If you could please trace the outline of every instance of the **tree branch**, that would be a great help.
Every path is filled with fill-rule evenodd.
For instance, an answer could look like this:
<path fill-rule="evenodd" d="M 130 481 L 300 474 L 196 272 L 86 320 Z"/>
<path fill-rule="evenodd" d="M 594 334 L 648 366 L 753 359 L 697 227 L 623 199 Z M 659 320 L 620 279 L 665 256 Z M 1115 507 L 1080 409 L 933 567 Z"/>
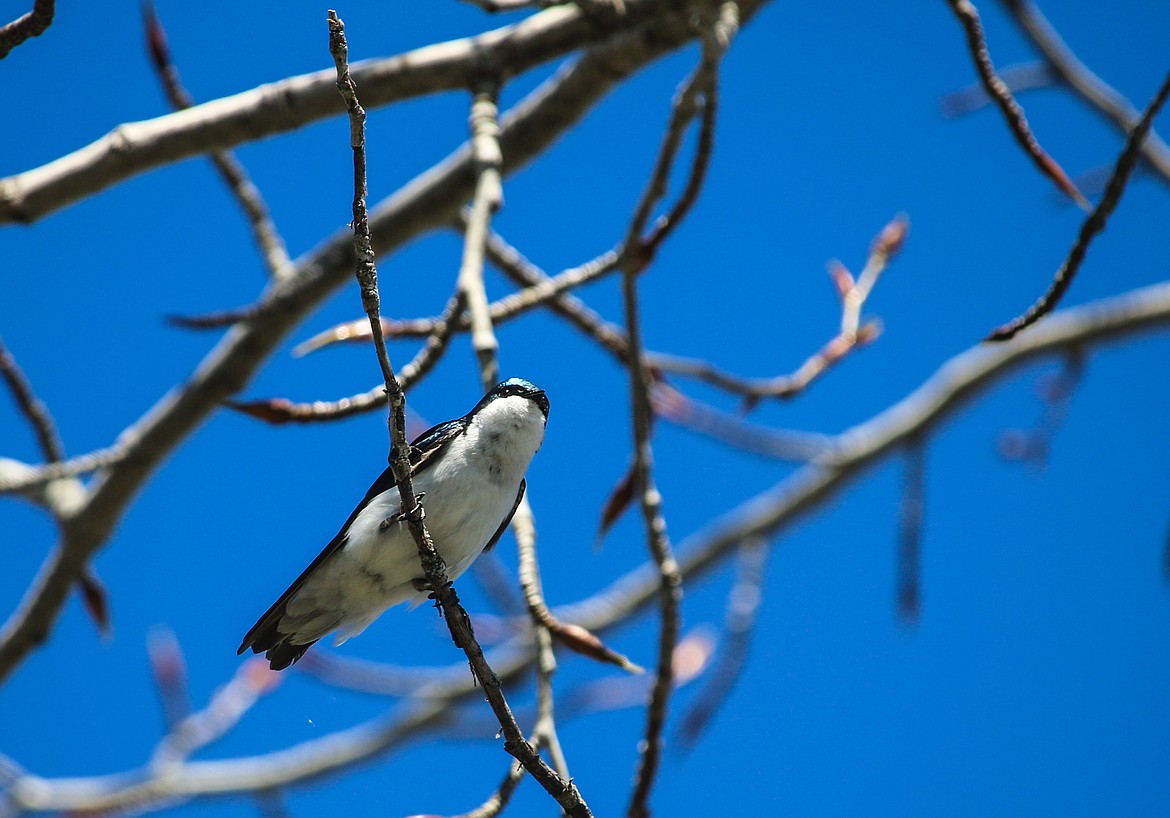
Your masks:
<path fill-rule="evenodd" d="M 92 555 L 105 544 L 119 519 L 149 476 L 174 449 L 228 397 L 240 391 L 291 330 L 351 274 L 354 258 L 349 231 L 339 231 L 297 262 L 294 275 L 270 288 L 263 307 L 232 328 L 189 376 L 119 437 L 126 456 L 100 473 L 81 504 L 62 523 L 62 534 L 16 610 L 0 630 L 0 684 L 33 649 L 47 638 L 71 586 Z M 669 11 L 586 51 L 574 65 L 559 72 L 514 107 L 501 123 L 505 173 L 513 172 L 551 144 L 610 89 L 656 57 L 678 47 L 694 36 L 685 13 Z M 463 147 L 380 204 L 371 214 L 371 239 L 376 253 L 386 253 L 425 231 L 448 224 L 469 197 L 474 183 L 469 146 Z M 237 97 L 177 113 L 156 136 L 174 149 L 176 134 L 197 135 L 198 148 L 187 156 L 226 144 L 210 144 L 207 130 L 182 131 L 190 122 L 201 122 L 207 111 L 237 110 L 242 101 Z M 397 72 L 411 71 L 415 89 L 431 71 L 440 56 L 451 57 L 451 48 L 436 47 L 413 56 L 430 56 L 420 64 L 395 63 Z M 524 28 L 508 46 L 526 43 L 539 32 L 565 32 L 553 24 L 572 11 L 551 8 L 538 28 Z M 469 60 L 469 50 L 500 42 L 498 32 L 461 43 L 454 51 Z M 319 102 L 321 115 L 338 110 L 337 102 Z M 758 10 L 761 0 L 742 4 L 744 14 Z M 64 176 L 66 187 L 82 180 L 71 171 Z M 155 155 L 154 163 L 168 161 L 169 155 Z M 250 96 L 253 107 L 266 96 Z"/>
<path fill-rule="evenodd" d="M 689 580 L 714 567 L 743 541 L 755 537 L 770 538 L 828 500 L 901 445 L 941 425 L 949 415 L 1000 380 L 1037 358 L 1105 345 L 1151 331 L 1170 332 L 1170 282 L 1166 282 L 1056 313 L 1042 324 L 1004 344 L 976 346 L 948 360 L 915 391 L 876 416 L 834 437 L 828 454 L 766 491 L 747 500 L 679 544 L 679 568 Z M 319 778 L 388 751 L 450 719 L 452 702 L 478 693 L 461 667 L 446 675 L 431 674 L 431 682 L 417 692 L 402 711 L 267 755 L 187 763 L 163 776 L 144 770 L 87 778 L 41 779 L 10 764 L 0 767 L 8 784 L 7 802 L 0 802 L 0 817 L 23 812 L 71 812 L 115 809 L 162 799 L 202 798 L 280 787 Z M 603 633 L 659 597 L 659 574 L 653 564 L 642 564 L 586 600 L 556 609 L 555 614 Z M 518 636 L 493 651 L 491 660 L 503 681 L 511 681 L 533 666 L 535 659 L 528 636 Z"/>
<path fill-rule="evenodd" d="M 997 104 L 1014 138 L 1038 169 L 1062 191 L 1085 209 L 1089 209 L 1089 204 L 1057 162 L 1045 152 L 1032 132 L 1022 108 L 1015 100 L 1006 83 L 997 75 L 989 53 L 984 33 L 977 9 L 969 0 L 947 0 L 954 14 L 964 28 L 970 53 L 980 80 L 989 95 Z"/>
<path fill-rule="evenodd" d="M 55 10 L 55 0 L 35 0 L 33 10 L 0 28 L 0 59 L 4 58 L 17 46 L 32 37 L 38 36 L 45 32 L 53 21 Z"/>
<path fill-rule="evenodd" d="M 1140 155 L 1140 149 L 1154 119 L 1170 94 L 1170 74 L 1169 72 L 1140 120 L 1128 137 L 1102 198 L 1083 222 L 1077 238 L 1046 292 L 1022 315 L 992 331 L 986 340 L 999 341 L 1010 339 L 1021 330 L 1030 326 L 1050 312 L 1058 303 L 1071 284 L 1095 236 L 1103 230 L 1121 198 Z"/>
<path fill-rule="evenodd" d="M 1078 96 L 1106 118 L 1123 136 L 1127 136 L 1138 124 L 1141 114 L 1125 97 L 1102 80 L 1078 59 L 1034 3 L 1029 0 L 1002 0 L 1003 4 L 1022 31 L 1044 57 L 1052 73 Z M 1142 156 L 1155 171 L 1164 184 L 1170 185 L 1170 146 L 1152 129 L 1142 147 Z"/>

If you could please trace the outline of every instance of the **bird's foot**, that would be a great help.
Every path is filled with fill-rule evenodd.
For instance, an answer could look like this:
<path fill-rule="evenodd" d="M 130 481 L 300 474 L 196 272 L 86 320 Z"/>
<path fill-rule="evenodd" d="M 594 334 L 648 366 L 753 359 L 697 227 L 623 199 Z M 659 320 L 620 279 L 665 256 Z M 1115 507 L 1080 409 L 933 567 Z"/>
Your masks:
<path fill-rule="evenodd" d="M 384 519 L 379 525 L 378 532 L 384 532 L 393 526 L 401 523 L 407 518 L 408 514 L 413 513 L 414 509 L 412 509 L 408 512 L 400 512 L 392 515 Z M 420 504 L 426 493 L 422 492 L 415 496 L 416 507 L 421 509 Z"/>

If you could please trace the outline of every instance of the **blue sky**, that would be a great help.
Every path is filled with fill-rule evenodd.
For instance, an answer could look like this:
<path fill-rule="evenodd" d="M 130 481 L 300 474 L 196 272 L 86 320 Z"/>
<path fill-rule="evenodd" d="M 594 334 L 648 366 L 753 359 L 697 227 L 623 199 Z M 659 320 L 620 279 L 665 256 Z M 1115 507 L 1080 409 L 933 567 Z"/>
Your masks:
<path fill-rule="evenodd" d="M 895 457 L 776 541 L 751 654 L 740 681 L 699 746 L 668 752 L 654 803 L 659 815 L 723 813 L 814 815 L 1166 815 L 1170 805 L 1165 773 L 1170 722 L 1170 594 L 1160 569 L 1170 510 L 1164 335 L 1093 352 L 1045 469 L 1003 461 L 995 445 L 1004 429 L 1031 426 L 1043 410 L 1036 385 L 1051 363 L 1015 375 L 939 428 L 928 450 L 921 620 L 900 624 L 892 604 L 902 463 Z M 913 233 L 866 306 L 885 334 L 792 402 L 761 406 L 756 422 L 833 434 L 882 410 L 1041 293 L 1076 235 L 1082 214 L 1060 202 L 989 109 L 953 122 L 939 116 L 938 98 L 974 80 L 961 31 L 945 5 L 774 2 L 743 30 L 726 61 L 716 155 L 698 207 L 642 280 L 647 345 L 757 376 L 790 371 L 835 332 L 839 308 L 823 267 L 834 256 L 860 270 L 870 238 L 897 212 L 909 213 Z M 174 629 L 184 649 L 197 705 L 236 671 L 238 638 L 329 538 L 386 461 L 382 413 L 315 428 L 270 428 L 225 410 L 214 415 L 157 473 L 95 563 L 111 595 L 115 638 L 101 642 L 78 602 L 70 602 L 52 637 L 0 691 L 0 751 L 45 777 L 130 770 L 147 759 L 163 727 L 146 660 L 145 636 L 159 624 Z M 102 447 L 194 368 L 217 337 L 167 328 L 161 317 L 248 304 L 265 282 L 240 214 L 203 159 L 144 174 L 33 225 L 0 230 L 0 333 L 54 413 L 70 455 Z M 624 375 L 611 360 L 545 314 L 500 328 L 502 373 L 537 381 L 552 400 L 548 437 L 528 476 L 540 528 L 545 591 L 554 604 L 582 599 L 646 558 L 638 517 L 630 514 L 594 551 L 597 514 L 631 451 Z M 617 242 L 653 160 L 673 89 L 696 59 L 690 48 L 637 75 L 540 160 L 507 182 L 498 230 L 547 271 L 577 264 Z M 143 54 L 136 2 L 60 8 L 54 27 L 1 62 L 2 175 L 34 167 L 98 138 L 118 123 L 157 116 L 167 109 Z M 329 65 L 323 7 L 300 2 L 222 7 L 161 2 L 158 8 L 190 92 L 202 101 Z M 486 732 L 482 741 L 432 741 L 287 793 L 293 816 L 342 809 L 353 816 L 459 812 L 478 804 L 501 778 L 507 760 Z M 239 149 L 295 257 L 349 220 L 347 125 L 332 120 Z M 675 541 L 790 473 L 791 467 L 731 450 L 663 422 L 656 433 L 657 478 Z M 1047 14 L 1084 61 L 1141 108 L 1166 74 L 1170 5 L 1048 3 Z M 1167 278 L 1168 187 L 1139 175 L 1065 300 L 1073 305 Z M 392 702 L 329 688 L 295 671 L 203 758 L 263 753 L 339 730 L 385 711 Z M 466 94 L 449 94 L 370 113 L 370 197 L 376 201 L 445 155 L 465 137 Z M 346 287 L 306 320 L 243 394 L 327 400 L 367 389 L 379 379 L 372 351 L 350 346 L 293 359 L 294 344 L 360 311 L 356 287 Z M 643 718 L 624 710 L 566 722 L 560 731 L 575 780 L 598 816 L 624 810 Z M 385 55 L 505 23 L 454 1 L 341 8 L 354 58 Z M 437 233 L 380 262 L 385 314 L 399 318 L 438 313 L 455 279 L 459 238 Z M 1114 161 L 1121 139 L 1063 91 L 1021 97 L 1040 141 L 1073 177 Z M 396 663 L 455 664 L 459 657 L 429 613 L 394 610 L 339 653 Z M 0 502 L 0 606 L 7 617 L 53 542 L 53 528 L 36 508 Z M 463 338 L 409 402 L 431 422 L 464 413 L 479 397 L 472 353 Z M 729 565 L 686 586 L 685 627 L 719 623 L 732 574 Z M 1032 56 L 997 6 L 983 4 L 992 55 L 1001 67 Z M 0 456 L 36 460 L 35 443 L 8 400 L 0 398 Z M 655 632 L 646 618 L 609 636 L 633 660 L 651 664 Z M 608 669 L 566 656 L 557 682 L 565 689 L 610 675 Z M 607 279 L 582 293 L 606 317 L 620 319 L 618 282 Z M 247 815 L 256 807 L 244 799 L 179 808 L 180 814 Z M 511 814 L 548 810 L 547 797 L 529 780 Z M 503 94 L 509 106 L 549 72 L 520 77 Z M 686 392 L 730 409 L 735 401 L 688 383 Z M 466 580 L 459 587 L 474 613 L 487 603 Z M 390 348 L 399 366 L 414 352 L 406 341 Z M 489 295 L 510 291 L 503 278 L 489 273 Z M 686 688 L 675 701 L 678 715 L 697 692 Z M 510 537 L 499 552 L 514 565 Z"/>

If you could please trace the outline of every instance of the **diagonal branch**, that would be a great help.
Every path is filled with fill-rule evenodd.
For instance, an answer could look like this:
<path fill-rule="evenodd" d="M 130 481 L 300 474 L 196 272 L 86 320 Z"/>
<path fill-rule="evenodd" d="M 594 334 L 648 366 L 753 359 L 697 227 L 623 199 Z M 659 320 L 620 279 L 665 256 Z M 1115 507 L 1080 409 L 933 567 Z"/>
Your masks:
<path fill-rule="evenodd" d="M 167 116 L 118 126 L 104 137 L 57 160 L 0 181 L 0 223 L 31 222 L 140 173 L 173 162 L 297 129 L 341 112 L 333 84 L 334 72 L 329 69 L 276 82 Z M 420 48 L 389 58 L 366 61 L 354 66 L 353 77 L 362 86 L 366 106 L 377 107 L 419 96 L 464 88 L 468 79 L 489 63 L 506 79 L 584 47 L 606 49 L 617 76 L 598 78 L 598 96 L 647 60 L 646 53 L 662 54 L 693 38 L 689 23 L 692 7 L 665 7 L 657 0 L 626 0 L 624 15 L 587 15 L 572 3 L 550 8 L 518 23 L 470 37 Z M 742 4 L 745 17 L 767 0 L 745 0 Z M 621 43 L 627 54 L 609 50 Z"/>
<path fill-rule="evenodd" d="M 1083 222 L 1077 238 L 1046 292 L 1022 315 L 992 331 L 986 341 L 1001 341 L 1009 339 L 1021 330 L 1030 326 L 1050 312 L 1060 301 L 1079 269 L 1095 236 L 1105 229 L 1108 220 L 1119 203 L 1140 156 L 1141 147 L 1154 119 L 1170 94 L 1170 73 L 1168 73 L 1140 120 L 1128 137 L 1101 200 Z"/>
<path fill-rule="evenodd" d="M 357 257 L 356 274 L 360 285 L 363 305 L 368 315 L 389 401 L 390 461 L 407 523 L 418 549 L 421 565 L 456 645 L 465 652 L 473 672 L 499 721 L 505 738 L 504 749 L 515 757 L 572 818 L 591 818 L 592 814 L 573 782 L 563 780 L 547 765 L 523 735 L 503 695 L 499 678 L 488 663 L 474 635 L 470 618 L 462 606 L 450 581 L 442 558 L 438 553 L 425 526 L 423 507 L 417 502 L 411 476 L 410 445 L 405 436 L 405 396 L 394 375 L 381 332 L 377 275 L 365 206 L 366 184 L 366 162 L 364 137 L 365 113 L 356 97 L 356 88 L 348 69 L 348 51 L 343 24 L 334 11 L 329 10 L 330 47 L 337 69 L 337 84 L 350 116 L 351 143 L 354 153 L 354 246 Z"/>
<path fill-rule="evenodd" d="M 293 273 L 293 267 L 285 244 L 277 229 L 262 195 L 251 180 L 242 164 L 230 151 L 212 151 L 208 157 L 246 217 L 254 239 L 272 279 L 280 281 Z M 147 36 L 147 43 L 153 66 L 169 101 L 176 110 L 182 110 L 195 106 L 195 101 L 183 86 L 169 47 L 166 35 L 152 3 L 147 0 L 142 7 Z"/>
<path fill-rule="evenodd" d="M 120 440 L 127 456 L 102 471 L 79 506 L 63 521 L 61 536 L 17 608 L 0 630 L 0 682 L 7 678 L 30 651 L 47 639 L 72 585 L 92 555 L 105 544 L 134 497 L 165 458 L 228 397 L 240 391 L 295 326 L 353 273 L 352 236 L 340 230 L 298 261 L 295 275 L 269 289 L 263 307 L 231 329 L 183 383 L 165 394 L 143 417 L 126 429 Z M 614 86 L 657 57 L 683 45 L 694 36 L 685 13 L 670 11 L 596 45 L 517 104 L 501 122 L 505 173 L 514 172 L 556 140 Z M 389 252 L 425 231 L 448 224 L 472 193 L 470 148 L 466 145 L 377 206 L 371 214 L 371 237 L 376 254 Z M 241 104 L 239 97 L 172 115 L 171 126 L 198 120 L 211 108 L 218 111 Z M 0 210 L 12 202 L 13 182 L 0 182 Z M 214 143 L 206 130 L 195 129 L 200 137 L 208 137 L 192 155 L 228 145 Z M 77 167 L 61 178 L 80 185 L 76 197 L 86 195 Z M 130 162 L 113 176 L 121 179 L 146 166 Z M 442 53 L 451 58 L 450 49 L 430 50 L 429 69 Z M 115 178 L 101 175 L 111 169 L 99 160 L 101 188 Z M 741 4 L 745 14 L 757 11 L 763 0 Z M 338 109 L 336 101 L 322 102 L 322 116 Z M 475 42 L 485 47 L 499 40 L 493 35 Z M 557 20 L 572 11 L 550 9 Z M 415 64 L 414 89 L 423 81 Z M 531 42 L 517 35 L 516 46 Z M 165 128 L 166 140 L 178 138 Z M 396 71 L 406 70 L 398 60 Z M 169 159 L 154 157 L 155 164 Z"/>
<path fill-rule="evenodd" d="M 1078 59 L 1034 3 L 1029 0 L 1001 0 L 1022 31 L 1044 57 L 1050 70 L 1062 82 L 1095 110 L 1101 113 L 1123 136 L 1127 136 L 1139 122 L 1141 114 L 1124 96 L 1101 79 Z M 1142 147 L 1142 156 L 1157 173 L 1162 182 L 1170 185 L 1170 147 L 1152 128 Z"/>
<path fill-rule="evenodd" d="M 768 490 L 745 501 L 688 538 L 679 547 L 679 566 L 686 578 L 693 579 L 716 566 L 748 538 L 771 538 L 826 502 L 900 446 L 942 424 L 953 413 L 999 381 L 1038 358 L 1102 346 L 1153 331 L 1170 332 L 1170 283 L 1162 283 L 1056 313 L 1030 332 L 1000 345 L 979 345 L 948 360 L 915 391 L 876 416 L 834 437 L 833 455 L 805 467 Z M 452 702 L 481 694 L 461 666 L 448 675 L 436 674 L 401 711 L 267 755 L 190 762 L 162 777 L 146 769 L 85 778 L 46 779 L 28 773 L 0 757 L 0 783 L 8 786 L 6 799 L 0 799 L 0 814 L 72 812 L 136 808 L 157 801 L 215 797 L 285 786 L 316 779 L 384 753 L 449 722 Z M 642 564 L 584 601 L 555 610 L 557 615 L 601 632 L 622 622 L 657 598 L 660 578 L 654 565 Z M 505 682 L 519 678 L 536 660 L 527 636 L 519 636 L 493 651 L 492 662 Z"/>
<path fill-rule="evenodd" d="M 13 356 L 0 338 L 0 377 L 7 385 L 19 409 L 31 426 L 46 462 L 55 462 L 63 460 L 65 456 L 64 448 L 52 416 L 47 407 L 35 394 L 30 383 Z"/>
<path fill-rule="evenodd" d="M 45 32 L 53 21 L 55 10 L 55 0 L 35 0 L 33 10 L 0 28 L 0 59 L 4 58 L 17 46 L 32 37 L 38 36 Z"/>
<path fill-rule="evenodd" d="M 964 29 L 970 53 L 980 80 L 990 97 L 996 102 L 1014 138 L 1039 170 L 1063 192 L 1085 209 L 1090 205 L 1057 162 L 1045 152 L 1032 132 L 1022 108 L 1015 100 L 1006 83 L 997 75 L 989 53 L 984 33 L 977 9 L 969 0 L 946 0 Z"/>

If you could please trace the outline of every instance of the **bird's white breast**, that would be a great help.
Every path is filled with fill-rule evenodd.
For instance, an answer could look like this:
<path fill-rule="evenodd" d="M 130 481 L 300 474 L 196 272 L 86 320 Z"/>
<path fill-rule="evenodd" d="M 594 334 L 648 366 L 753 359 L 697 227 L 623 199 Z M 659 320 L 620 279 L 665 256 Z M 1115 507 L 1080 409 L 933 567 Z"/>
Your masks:
<path fill-rule="evenodd" d="M 427 528 L 453 579 L 462 574 L 478 556 L 512 508 L 528 465 L 543 441 L 545 417 L 533 401 L 518 395 L 494 400 L 475 414 L 464 432 L 450 441 L 435 463 L 414 480 L 415 493 L 423 494 Z M 404 522 L 383 528 L 383 521 L 401 512 L 396 486 L 370 501 L 350 525 L 346 544 L 288 606 L 292 612 L 297 608 L 342 607 L 344 611 L 338 634 L 341 640 L 360 632 L 389 606 L 408 600 L 421 603 L 427 595 L 416 590 L 411 581 L 423 575 L 415 544 Z"/>

